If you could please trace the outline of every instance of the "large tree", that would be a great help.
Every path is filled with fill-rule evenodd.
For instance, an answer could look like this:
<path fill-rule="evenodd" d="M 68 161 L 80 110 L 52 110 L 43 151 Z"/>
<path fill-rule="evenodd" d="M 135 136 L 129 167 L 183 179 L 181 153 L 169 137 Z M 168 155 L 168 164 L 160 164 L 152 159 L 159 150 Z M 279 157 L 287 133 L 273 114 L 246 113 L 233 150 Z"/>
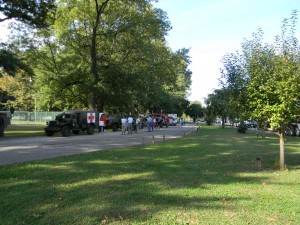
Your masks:
<path fill-rule="evenodd" d="M 101 111 L 105 108 L 106 110 L 121 111 L 130 110 L 135 113 L 141 109 L 158 110 L 168 110 L 173 107 L 170 103 L 174 102 L 179 107 L 184 105 L 186 94 L 190 84 L 191 73 L 187 68 L 189 63 L 188 50 L 184 49 L 174 53 L 166 46 L 164 37 L 170 28 L 166 15 L 163 11 L 153 8 L 149 1 L 144 0 L 112 1 L 62 1 L 58 1 L 57 19 L 52 32 L 43 48 L 39 48 L 36 54 L 40 54 L 38 58 L 37 72 L 38 76 L 37 82 L 43 99 L 55 99 L 55 104 L 70 99 L 74 107 L 76 102 L 88 108 L 95 108 Z M 63 13 L 68 12 L 67 16 L 61 17 Z"/>
<path fill-rule="evenodd" d="M 195 102 L 191 102 L 187 108 L 185 112 L 188 115 L 193 118 L 193 121 L 196 122 L 196 119 L 199 118 L 203 117 L 204 115 L 204 110 L 202 105 L 201 102 L 197 101 L 193 101 Z"/>
<path fill-rule="evenodd" d="M 222 88 L 226 94 L 226 110 L 228 118 L 232 123 L 240 122 L 244 120 L 244 119 L 248 119 L 249 113 L 247 113 L 249 108 L 245 97 L 247 84 L 249 79 L 247 72 L 244 67 L 243 56 L 237 52 L 235 54 L 231 53 L 232 54 L 227 54 L 222 58 L 223 66 L 221 70 L 221 77 L 219 80 Z"/>
<path fill-rule="evenodd" d="M 205 100 L 205 102 L 207 106 L 207 113 L 214 116 L 215 117 L 220 117 L 221 119 L 222 128 L 226 127 L 225 126 L 225 123 L 228 116 L 228 113 L 229 105 L 227 104 L 228 100 L 228 93 L 227 89 L 215 89 L 213 93 L 208 95 L 208 96 Z"/>

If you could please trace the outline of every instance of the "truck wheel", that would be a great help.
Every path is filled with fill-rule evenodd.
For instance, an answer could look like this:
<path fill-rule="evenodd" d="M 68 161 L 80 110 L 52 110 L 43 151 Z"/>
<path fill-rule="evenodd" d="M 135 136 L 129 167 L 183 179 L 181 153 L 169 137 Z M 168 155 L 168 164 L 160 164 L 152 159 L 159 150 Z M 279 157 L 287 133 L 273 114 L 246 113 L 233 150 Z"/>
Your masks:
<path fill-rule="evenodd" d="M 112 124 L 112 131 L 115 132 L 119 129 L 118 128 L 117 124 L 113 123 L 115 124 Z"/>
<path fill-rule="evenodd" d="M 88 135 L 93 135 L 94 133 L 94 126 L 92 125 L 88 127 L 87 132 Z"/>
<path fill-rule="evenodd" d="M 53 136 L 54 134 L 54 132 L 50 131 L 45 131 L 45 135 L 48 136 Z"/>
<path fill-rule="evenodd" d="M 72 130 L 72 133 L 78 135 L 80 131 L 78 130 Z"/>
<path fill-rule="evenodd" d="M 62 136 L 65 137 L 66 137 L 70 136 L 71 132 L 71 130 L 69 126 L 63 126 L 61 132 L 62 132 Z"/>

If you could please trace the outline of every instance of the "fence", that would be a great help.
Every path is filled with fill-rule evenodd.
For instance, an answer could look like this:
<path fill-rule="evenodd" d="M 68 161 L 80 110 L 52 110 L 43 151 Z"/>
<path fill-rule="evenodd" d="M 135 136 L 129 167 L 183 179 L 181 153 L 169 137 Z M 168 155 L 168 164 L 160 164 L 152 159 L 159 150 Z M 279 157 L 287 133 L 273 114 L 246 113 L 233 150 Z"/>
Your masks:
<path fill-rule="evenodd" d="M 52 120 L 54 120 L 56 116 L 57 115 L 63 112 L 42 112 L 36 111 L 31 112 L 27 111 L 15 111 L 13 115 L 11 115 L 10 111 L 1 111 L 5 113 L 6 113 L 9 118 L 11 118 L 11 121 L 14 122 L 22 121 L 39 122 L 44 122 Z"/>

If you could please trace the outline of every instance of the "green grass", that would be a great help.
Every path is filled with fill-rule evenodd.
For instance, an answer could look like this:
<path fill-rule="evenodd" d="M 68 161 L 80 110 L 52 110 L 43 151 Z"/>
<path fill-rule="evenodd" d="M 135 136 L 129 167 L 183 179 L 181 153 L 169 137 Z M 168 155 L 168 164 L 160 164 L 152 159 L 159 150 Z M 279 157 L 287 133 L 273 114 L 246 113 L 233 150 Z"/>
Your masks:
<path fill-rule="evenodd" d="M 142 224 L 300 224 L 300 138 L 288 137 L 286 143 L 286 163 L 289 171 L 280 172 L 274 168 L 274 163 L 279 153 L 278 138 L 269 135 L 265 140 L 257 139 L 254 131 L 239 135 L 234 128 L 203 127 L 199 131 L 180 139 L 168 142 L 147 146 L 143 148 L 137 147 L 123 149 L 103 151 L 80 155 L 0 167 L 0 220 L 2 225 L 11 224 Z M 262 170 L 258 170 L 256 163 L 257 156 L 262 158 Z"/>
<path fill-rule="evenodd" d="M 30 122 L 22 123 L 18 122 L 18 124 L 12 124 L 8 126 L 5 130 L 4 137 L 1 138 L 4 139 L 9 139 L 23 137 L 46 136 L 45 135 L 44 128 L 46 127 L 46 123 L 28 123 Z"/>

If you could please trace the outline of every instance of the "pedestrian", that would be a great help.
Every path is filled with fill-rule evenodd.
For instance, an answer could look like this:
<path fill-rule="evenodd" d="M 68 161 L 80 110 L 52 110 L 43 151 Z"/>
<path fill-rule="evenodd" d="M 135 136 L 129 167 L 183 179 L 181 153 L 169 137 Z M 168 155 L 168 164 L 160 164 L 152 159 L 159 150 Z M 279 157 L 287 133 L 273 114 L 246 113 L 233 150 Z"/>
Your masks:
<path fill-rule="evenodd" d="M 154 116 L 152 116 L 152 130 L 153 132 L 156 122 L 156 120 Z"/>
<path fill-rule="evenodd" d="M 127 120 L 125 116 L 122 116 L 121 121 L 122 127 L 122 131 L 121 135 L 125 134 L 123 135 L 125 135 L 127 128 Z"/>
<path fill-rule="evenodd" d="M 152 126 L 152 119 L 151 115 L 149 115 L 147 120 L 147 124 L 148 132 L 151 132 Z"/>
<path fill-rule="evenodd" d="M 127 120 L 128 126 L 128 134 L 132 134 L 133 126 L 133 118 L 130 116 L 132 115 L 130 115 Z"/>
<path fill-rule="evenodd" d="M 106 125 L 106 114 L 104 113 L 100 113 L 99 126 L 99 133 L 102 132 L 104 132 L 104 129 Z"/>
<path fill-rule="evenodd" d="M 170 122 L 169 117 L 166 117 L 166 125 L 167 123 L 166 127 L 168 127 Z"/>
<path fill-rule="evenodd" d="M 140 126 L 141 122 L 139 121 L 141 121 L 139 117 L 137 117 L 136 121 L 135 125 L 136 123 L 136 132 L 137 134 L 139 129 L 140 131 Z"/>

